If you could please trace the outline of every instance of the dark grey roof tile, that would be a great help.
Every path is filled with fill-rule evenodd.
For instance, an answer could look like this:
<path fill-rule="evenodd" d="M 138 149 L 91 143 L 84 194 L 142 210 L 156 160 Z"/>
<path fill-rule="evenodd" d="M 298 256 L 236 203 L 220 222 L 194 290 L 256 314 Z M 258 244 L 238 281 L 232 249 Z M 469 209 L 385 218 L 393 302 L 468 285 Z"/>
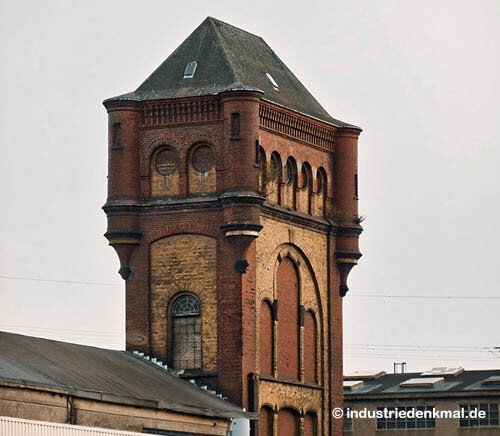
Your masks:
<path fill-rule="evenodd" d="M 332 118 L 267 44 L 262 38 L 208 16 L 173 53 L 133 92 L 106 100 L 131 100 L 142 101 L 155 99 L 174 98 L 217 94 L 228 90 L 257 90 L 262 92 L 264 99 L 325 122 L 342 127 L 357 127 Z M 197 61 L 197 68 L 193 78 L 184 78 L 184 70 L 187 64 L 193 61 Z M 269 73 L 278 84 L 279 90 L 276 90 L 265 73 Z"/>

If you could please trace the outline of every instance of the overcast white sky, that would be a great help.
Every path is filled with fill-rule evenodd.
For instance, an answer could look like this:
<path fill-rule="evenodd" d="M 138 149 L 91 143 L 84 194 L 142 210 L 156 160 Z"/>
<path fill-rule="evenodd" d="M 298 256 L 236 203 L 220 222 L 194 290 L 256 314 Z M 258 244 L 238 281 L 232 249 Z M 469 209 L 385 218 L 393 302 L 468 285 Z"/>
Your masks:
<path fill-rule="evenodd" d="M 436 366 L 463 366 L 467 368 L 500 368 L 500 330 L 499 230 L 500 204 L 500 133 L 499 124 L 500 82 L 500 1 L 328 1 L 311 3 L 283 1 L 222 2 L 192 1 L 0 1 L 0 145 L 0 329 L 113 348 L 124 347 L 124 285 L 118 275 L 118 258 L 103 236 L 107 223 L 101 208 L 106 198 L 107 118 L 102 99 L 133 90 L 209 15 L 262 36 L 333 116 L 364 127 L 360 142 L 360 213 L 366 216 L 361 244 L 364 257 L 350 275 L 350 291 L 344 302 L 345 369 L 391 369 L 393 361 L 406 361 L 411 372 Z M 87 284 L 22 280 L 18 278 L 83 282 Z M 418 296 L 451 298 L 412 298 Z"/>

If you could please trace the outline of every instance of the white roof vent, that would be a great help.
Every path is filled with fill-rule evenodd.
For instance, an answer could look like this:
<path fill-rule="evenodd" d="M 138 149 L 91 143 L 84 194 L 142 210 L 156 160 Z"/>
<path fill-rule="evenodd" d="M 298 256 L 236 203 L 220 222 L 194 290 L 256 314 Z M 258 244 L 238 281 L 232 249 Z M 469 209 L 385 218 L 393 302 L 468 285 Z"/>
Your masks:
<path fill-rule="evenodd" d="M 187 64 L 184 71 L 184 75 L 183 78 L 193 78 L 194 75 L 197 67 L 197 63 L 196 61 L 192 61 Z"/>
<path fill-rule="evenodd" d="M 279 90 L 279 87 L 277 83 L 271 75 L 272 74 L 266 73 L 266 75 L 268 79 L 271 83 L 274 89 L 275 90 Z"/>

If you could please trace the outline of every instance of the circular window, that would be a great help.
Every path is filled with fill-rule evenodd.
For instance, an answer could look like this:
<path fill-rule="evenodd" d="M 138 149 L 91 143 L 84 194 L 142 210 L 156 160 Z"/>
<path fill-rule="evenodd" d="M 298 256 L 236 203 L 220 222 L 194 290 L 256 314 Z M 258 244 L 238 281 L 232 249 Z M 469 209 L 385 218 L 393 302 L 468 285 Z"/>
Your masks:
<path fill-rule="evenodd" d="M 192 158 L 192 163 L 195 170 L 201 173 L 206 173 L 210 171 L 214 167 L 215 163 L 215 158 L 214 154 L 212 150 L 209 146 L 205 145 L 200 145 L 194 152 Z"/>
<path fill-rule="evenodd" d="M 286 164 L 285 178 L 285 182 L 286 184 L 290 184 L 292 182 L 294 173 L 293 166 L 292 162 L 289 159 Z"/>
<path fill-rule="evenodd" d="M 177 153 L 173 148 L 168 147 L 159 151 L 156 156 L 155 165 L 156 170 L 162 175 L 169 175 L 173 173 L 177 170 L 178 162 Z"/>

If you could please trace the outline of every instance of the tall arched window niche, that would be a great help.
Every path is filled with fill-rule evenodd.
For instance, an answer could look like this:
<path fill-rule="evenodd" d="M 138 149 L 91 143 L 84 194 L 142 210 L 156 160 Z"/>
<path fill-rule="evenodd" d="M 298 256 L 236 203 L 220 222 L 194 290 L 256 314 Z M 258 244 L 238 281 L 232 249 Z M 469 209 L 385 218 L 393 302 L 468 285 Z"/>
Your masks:
<path fill-rule="evenodd" d="M 324 216 L 325 212 L 327 195 L 328 188 L 326 172 L 323 167 L 319 167 L 317 171 L 316 178 L 316 184 L 314 208 L 314 215 L 319 216 Z"/>
<path fill-rule="evenodd" d="M 296 162 L 293 157 L 288 157 L 285 167 L 285 174 L 283 190 L 283 205 L 292 209 L 296 209 L 296 201 L 297 179 L 297 166 Z"/>
<path fill-rule="evenodd" d="M 183 294 L 176 299 L 172 307 L 172 364 L 175 369 L 201 369 L 201 310 L 199 302 L 196 297 L 190 294 Z"/>

